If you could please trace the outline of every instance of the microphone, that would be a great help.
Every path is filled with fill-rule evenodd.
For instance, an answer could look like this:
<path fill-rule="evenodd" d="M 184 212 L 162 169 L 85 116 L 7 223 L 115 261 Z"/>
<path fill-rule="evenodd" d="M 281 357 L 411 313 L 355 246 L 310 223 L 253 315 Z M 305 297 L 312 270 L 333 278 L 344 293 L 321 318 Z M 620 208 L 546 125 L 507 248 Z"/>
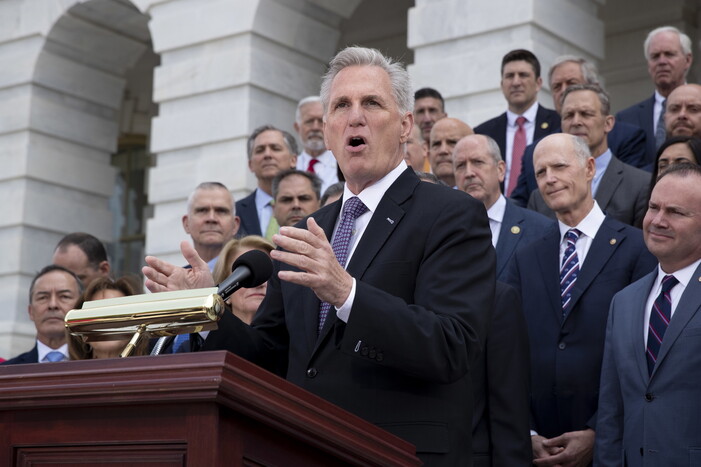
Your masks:
<path fill-rule="evenodd" d="M 265 253 L 259 250 L 251 250 L 239 256 L 232 266 L 232 273 L 223 281 L 218 286 L 217 294 L 225 301 L 239 288 L 249 288 L 256 287 L 267 281 L 272 274 L 272 263 L 270 257 Z"/>

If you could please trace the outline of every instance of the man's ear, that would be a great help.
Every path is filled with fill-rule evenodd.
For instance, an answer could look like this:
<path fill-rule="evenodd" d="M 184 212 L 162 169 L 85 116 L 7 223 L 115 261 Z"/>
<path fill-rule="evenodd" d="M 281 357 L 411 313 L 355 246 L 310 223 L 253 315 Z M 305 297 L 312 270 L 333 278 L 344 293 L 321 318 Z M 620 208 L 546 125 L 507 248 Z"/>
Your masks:
<path fill-rule="evenodd" d="M 183 215 L 182 220 L 182 224 L 185 231 L 188 235 L 190 234 L 189 225 L 189 220 L 188 215 Z"/>
<path fill-rule="evenodd" d="M 110 272 L 111 267 L 108 261 L 103 261 L 99 263 L 98 267 L 98 271 L 102 274 L 106 276 L 108 276 Z"/>

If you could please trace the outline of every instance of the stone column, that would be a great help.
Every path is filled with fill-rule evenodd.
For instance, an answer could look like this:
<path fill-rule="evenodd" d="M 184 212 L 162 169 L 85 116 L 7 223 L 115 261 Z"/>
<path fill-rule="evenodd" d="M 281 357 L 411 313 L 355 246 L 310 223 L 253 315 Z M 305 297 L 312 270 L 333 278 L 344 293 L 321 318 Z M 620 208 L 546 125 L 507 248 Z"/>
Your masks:
<path fill-rule="evenodd" d="M 147 225 L 146 251 L 179 264 L 184 262 L 178 248 L 181 240 L 189 240 L 181 225 L 181 216 L 185 214 L 187 197 L 197 184 L 204 181 L 220 181 L 233 191 L 238 200 L 257 185 L 247 166 L 246 138 L 255 127 L 268 123 L 292 132 L 296 102 L 307 95 L 318 94 L 321 76 L 329 59 L 334 53 L 339 34 L 337 28 L 342 16 L 352 13 L 346 2 L 312 2 L 294 7 L 292 2 L 219 0 L 205 3 L 178 0 L 150 2 L 148 11 L 152 18 L 150 25 L 155 51 L 161 55 L 161 64 L 155 71 L 154 100 L 159 106 L 159 116 L 153 120 L 151 150 L 156 156 L 156 166 L 150 170 L 149 199 L 154 208 L 154 215 Z"/>
<path fill-rule="evenodd" d="M 114 184 L 114 171 L 110 165 L 110 155 L 116 147 L 118 128 L 118 113 L 121 106 L 125 72 L 145 50 L 147 44 L 139 38 L 105 27 L 111 19 L 137 17 L 130 27 L 138 29 L 139 14 L 133 7 L 117 2 L 109 2 L 99 9 L 87 2 L 68 11 L 77 1 L 64 0 L 59 2 L 0 2 L 0 98 L 3 104 L 0 108 L 0 195 L 4 202 L 0 206 L 0 244 L 3 254 L 0 271 L 0 355 L 9 357 L 19 349 L 31 347 L 35 330 L 27 315 L 28 291 L 32 276 L 43 266 L 50 263 L 53 247 L 65 233 L 78 230 L 90 232 L 103 240 L 109 240 L 111 217 L 107 202 Z"/>
<path fill-rule="evenodd" d="M 544 85 L 538 100 L 546 107 L 554 108 L 547 87 L 547 71 L 554 58 L 563 54 L 575 54 L 583 56 L 596 63 L 604 57 L 604 28 L 597 16 L 600 1 L 548 0 L 500 0 L 489 2 L 477 0 L 416 0 L 416 6 L 409 11 L 408 45 L 414 50 L 415 64 L 409 68 L 415 88 L 430 86 L 440 91 L 446 100 L 446 109 L 449 115 L 461 119 L 474 126 L 505 111 L 506 103 L 500 90 L 500 69 L 502 56 L 512 49 L 523 48 L 533 51 L 541 63 Z"/>

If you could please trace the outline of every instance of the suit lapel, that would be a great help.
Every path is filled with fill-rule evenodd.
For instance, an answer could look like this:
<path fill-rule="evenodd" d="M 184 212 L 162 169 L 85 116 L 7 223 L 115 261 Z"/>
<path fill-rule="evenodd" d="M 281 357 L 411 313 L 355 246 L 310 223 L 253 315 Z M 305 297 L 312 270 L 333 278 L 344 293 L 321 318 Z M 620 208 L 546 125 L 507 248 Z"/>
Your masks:
<path fill-rule="evenodd" d="M 304 314 L 305 324 L 304 328 L 307 335 L 307 342 L 310 350 L 315 348 L 315 345 L 321 340 L 318 331 L 320 300 L 310 288 L 305 288 L 305 292 L 303 295 L 302 309 L 309 311 Z M 331 241 L 335 224 L 341 209 L 342 201 L 338 200 L 330 205 L 328 210 L 319 211 L 312 215 L 324 232 L 329 242 Z M 327 330 L 337 319 L 336 314 L 331 310 L 327 315 L 321 335 L 323 335 L 323 330 Z"/>
<path fill-rule="evenodd" d="M 677 306 L 670 322 L 669 326 L 664 335 L 658 358 L 654 369 L 651 378 L 655 375 L 669 351 L 689 321 L 697 312 L 701 305 L 701 282 L 698 281 L 701 276 L 701 264 L 696 270 L 690 280 Z"/>
<path fill-rule="evenodd" d="M 346 268 L 347 272 L 357 280 L 361 280 L 365 272 L 374 258 L 399 224 L 406 211 L 400 205 L 411 196 L 415 188 L 420 182 L 414 174 L 412 168 L 407 168 L 385 193 L 363 234 Z M 337 319 L 335 313 L 330 313 L 319 336 L 315 350 L 315 352 L 326 338 Z M 338 211 L 330 227 L 332 232 Z M 328 238 L 331 238 L 331 234 L 327 233 Z"/>
<path fill-rule="evenodd" d="M 622 171 L 622 162 L 613 156 L 600 181 L 595 198 L 603 211 L 605 212 L 607 207 L 611 200 L 616 190 L 621 183 L 623 178 Z"/>
<path fill-rule="evenodd" d="M 558 323 L 562 323 L 562 310 L 561 297 L 559 283 L 559 253 L 560 237 L 558 225 L 554 224 L 546 233 L 538 245 L 535 245 L 536 259 L 541 272 L 543 286 L 547 289 L 547 296 L 550 297 L 550 304 Z M 545 254 L 538 254 L 542 252 Z"/>
<path fill-rule="evenodd" d="M 521 212 L 517 209 L 507 200 L 503 219 L 499 234 L 496 250 L 497 252 L 497 264 L 496 275 L 498 278 L 508 263 L 522 236 L 522 229 L 517 225 L 523 222 L 524 218 Z M 518 226 L 518 230 L 512 228 Z"/>
<path fill-rule="evenodd" d="M 571 294 L 571 299 L 567 316 L 569 316 L 569 312 L 574 309 L 578 301 L 607 263 L 626 236 L 625 234 L 610 226 L 610 219 L 606 218 L 602 224 L 592 242 L 582 267 L 579 273 Z"/>
<path fill-rule="evenodd" d="M 646 385 L 649 380 L 650 376 L 648 371 L 646 353 L 646 344 L 643 331 L 647 325 L 645 322 L 645 310 L 648 297 L 657 276 L 657 267 L 653 272 L 642 278 L 638 283 L 640 286 L 637 293 L 634 297 L 633 302 L 629 304 L 634 313 L 635 318 L 633 320 L 635 324 L 632 329 L 633 337 L 634 352 L 637 366 L 642 379 Z"/>

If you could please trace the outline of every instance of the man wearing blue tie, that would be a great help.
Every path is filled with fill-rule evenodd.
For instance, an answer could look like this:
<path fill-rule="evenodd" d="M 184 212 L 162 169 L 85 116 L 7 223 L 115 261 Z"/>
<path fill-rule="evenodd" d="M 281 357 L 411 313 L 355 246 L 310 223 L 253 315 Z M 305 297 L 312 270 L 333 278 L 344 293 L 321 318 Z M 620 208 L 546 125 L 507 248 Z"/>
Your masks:
<path fill-rule="evenodd" d="M 654 268 L 654 258 L 645 248 L 641 231 L 605 216 L 592 196 L 591 184 L 595 171 L 595 163 L 584 140 L 571 134 L 555 134 L 544 138 L 534 149 L 534 166 L 539 190 L 548 206 L 556 213 L 558 223 L 544 231 L 541 238 L 515 253 L 508 279 L 521 293 L 530 342 L 531 366 L 531 438 L 535 465 L 541 466 L 567 465 L 586 466 L 592 459 L 597 413 L 598 385 L 609 304 L 614 294 Z"/>
<path fill-rule="evenodd" d="M 601 384 L 596 442 L 596 464 L 603 466 L 667 466 L 698 465 L 701 461 L 701 398 L 698 393 L 701 382 L 701 182 L 701 167 L 684 164 L 674 166 L 663 173 L 654 187 L 643 226 L 646 245 L 659 261 L 659 265 L 649 274 L 617 294 L 612 302 L 607 331 Z"/>
<path fill-rule="evenodd" d="M 1 364 L 41 363 L 68 360 L 68 353 L 64 320 L 66 313 L 73 309 L 82 292 L 82 283 L 74 273 L 60 266 L 50 265 L 42 269 L 34 278 L 30 287 L 28 313 L 36 328 L 36 345 L 29 351 L 21 354 Z"/>

